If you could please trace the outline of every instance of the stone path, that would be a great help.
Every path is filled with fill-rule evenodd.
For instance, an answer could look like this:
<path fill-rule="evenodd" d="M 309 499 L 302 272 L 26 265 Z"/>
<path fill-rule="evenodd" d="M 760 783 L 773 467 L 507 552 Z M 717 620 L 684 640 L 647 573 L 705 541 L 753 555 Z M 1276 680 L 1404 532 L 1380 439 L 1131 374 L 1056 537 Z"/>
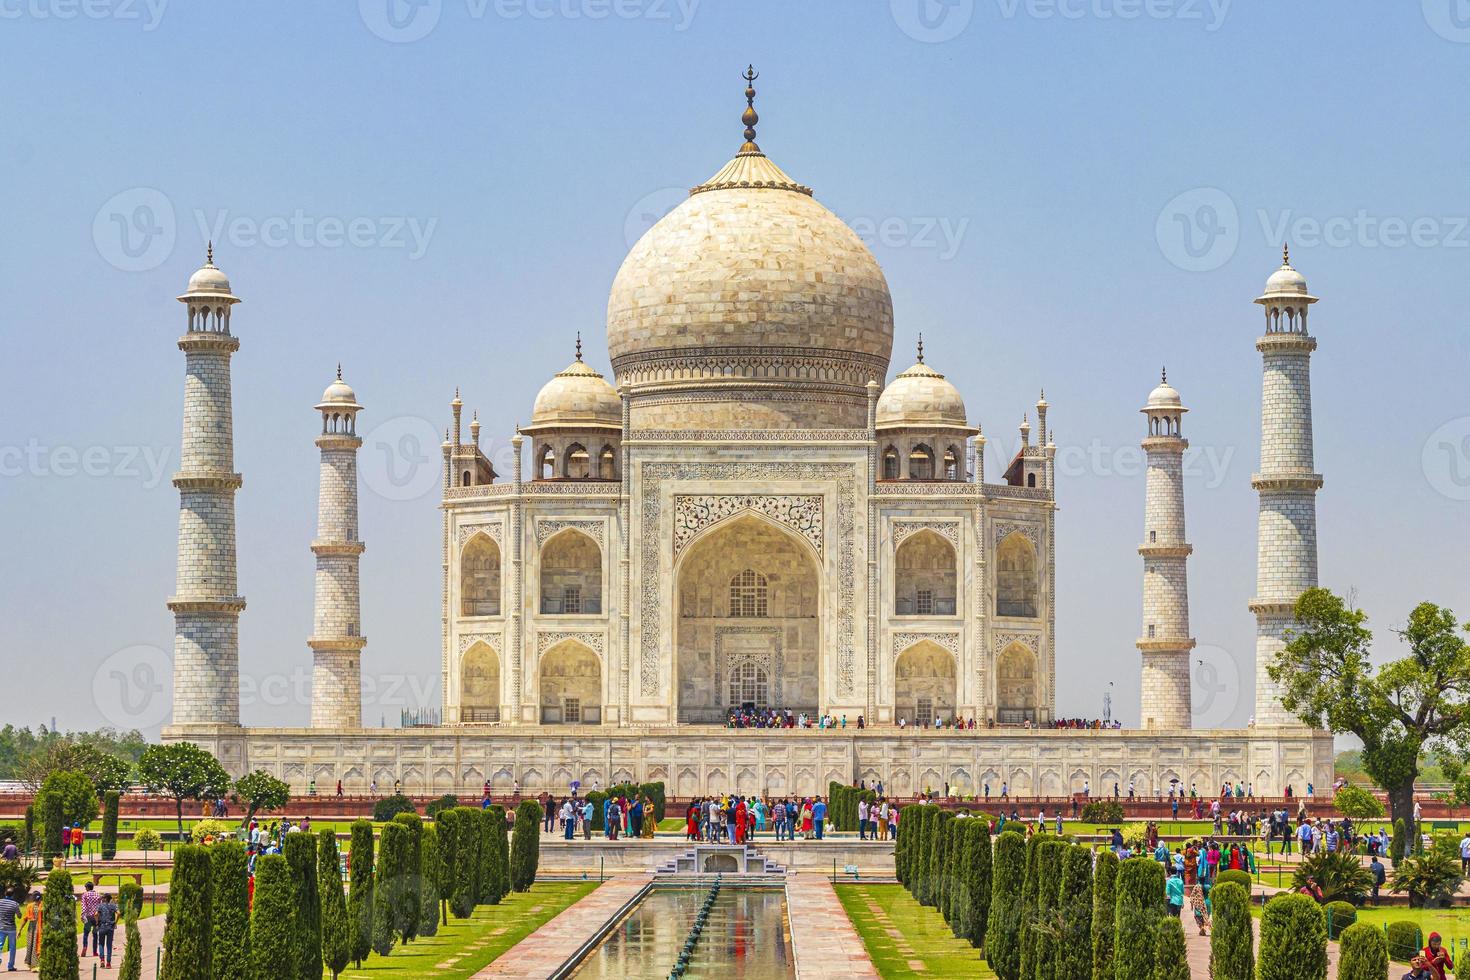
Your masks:
<path fill-rule="evenodd" d="M 582 899 L 566 909 L 474 976 L 473 980 L 499 980 L 541 978 L 547 977 L 579 947 L 598 931 L 613 914 L 637 894 L 651 879 L 651 875 L 635 874 L 611 878 Z"/>
<path fill-rule="evenodd" d="M 802 979 L 839 977 L 857 980 L 878 980 L 879 976 L 860 938 L 837 897 L 828 877 L 819 873 L 791 873 L 787 879 L 788 908 L 797 975 Z"/>
<path fill-rule="evenodd" d="M 1180 921 L 1185 925 L 1187 956 L 1193 980 L 1210 980 L 1209 960 L 1210 956 L 1210 939 L 1199 935 L 1194 925 L 1192 916 L 1187 909 Z M 1336 941 L 1328 942 L 1328 980 L 1336 980 L 1339 948 Z M 1252 925 L 1258 944 L 1260 921 L 1253 918 Z"/>

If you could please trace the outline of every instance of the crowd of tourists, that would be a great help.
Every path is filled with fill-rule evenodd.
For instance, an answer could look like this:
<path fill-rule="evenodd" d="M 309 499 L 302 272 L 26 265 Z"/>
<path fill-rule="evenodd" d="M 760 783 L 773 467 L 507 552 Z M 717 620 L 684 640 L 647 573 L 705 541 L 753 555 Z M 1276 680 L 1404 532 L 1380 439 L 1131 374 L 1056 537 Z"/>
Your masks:
<path fill-rule="evenodd" d="M 1122 728 L 1121 722 L 1114 720 L 1088 719 L 1078 718 L 1057 719 L 1051 726 L 1056 729 L 1083 730 L 1113 730 Z"/>
<path fill-rule="evenodd" d="M 655 804 L 648 796 L 641 793 L 633 796 L 623 794 L 606 796 L 601 802 L 601 833 L 610 841 L 621 837 L 653 839 L 657 826 Z M 560 832 L 565 840 L 571 840 L 580 835 L 585 840 L 590 840 L 598 816 L 597 805 L 591 798 L 581 797 L 575 792 L 560 800 L 545 791 L 537 798 L 543 813 L 543 831 L 547 833 Z"/>

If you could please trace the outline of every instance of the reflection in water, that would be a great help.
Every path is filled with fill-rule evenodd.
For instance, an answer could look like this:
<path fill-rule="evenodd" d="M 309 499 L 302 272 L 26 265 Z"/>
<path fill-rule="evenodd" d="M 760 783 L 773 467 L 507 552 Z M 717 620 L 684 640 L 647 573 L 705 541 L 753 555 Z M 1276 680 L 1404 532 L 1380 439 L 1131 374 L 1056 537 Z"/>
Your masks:
<path fill-rule="evenodd" d="M 725 886 L 717 897 L 685 975 L 690 980 L 719 977 L 752 980 L 784 980 L 795 976 L 783 889 Z M 708 889 L 702 887 L 655 888 L 585 959 L 574 975 L 579 980 L 602 978 L 667 977 L 679 954 Z"/>

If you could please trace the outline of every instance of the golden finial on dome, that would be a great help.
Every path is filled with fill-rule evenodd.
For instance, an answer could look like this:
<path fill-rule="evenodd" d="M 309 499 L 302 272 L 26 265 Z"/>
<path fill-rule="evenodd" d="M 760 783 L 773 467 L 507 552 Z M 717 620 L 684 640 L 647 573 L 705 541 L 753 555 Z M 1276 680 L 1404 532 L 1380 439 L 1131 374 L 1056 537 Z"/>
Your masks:
<path fill-rule="evenodd" d="M 919 332 L 917 342 L 917 359 L 920 364 L 924 363 L 924 347 L 922 333 Z"/>
<path fill-rule="evenodd" d="M 213 259 L 212 238 L 207 243 L 207 256 L 206 265 L 213 266 Z"/>
<path fill-rule="evenodd" d="M 761 152 L 755 141 L 756 135 L 755 127 L 759 120 L 759 116 L 753 106 L 756 92 L 753 86 L 753 81 L 760 76 L 756 73 L 752 65 L 748 65 L 747 71 L 741 76 L 748 82 L 745 92 L 747 107 L 742 116 L 742 121 L 745 127 L 744 134 L 745 143 L 741 148 L 740 153 L 751 152 L 757 153 Z"/>
<path fill-rule="evenodd" d="M 583 359 L 582 354 L 582 343 L 580 333 L 578 330 L 576 335 L 575 356 L 576 361 L 580 363 Z"/>
<path fill-rule="evenodd" d="M 1283 244 L 1283 267 L 1290 267 L 1289 250 L 1289 244 L 1285 242 Z"/>

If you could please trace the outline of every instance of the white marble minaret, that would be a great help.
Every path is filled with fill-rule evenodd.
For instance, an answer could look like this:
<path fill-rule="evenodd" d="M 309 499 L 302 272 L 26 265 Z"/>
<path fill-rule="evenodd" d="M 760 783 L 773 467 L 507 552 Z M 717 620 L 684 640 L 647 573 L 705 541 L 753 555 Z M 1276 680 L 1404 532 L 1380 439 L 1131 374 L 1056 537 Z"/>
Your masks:
<path fill-rule="evenodd" d="M 1191 728 L 1190 651 L 1196 646 L 1189 629 L 1187 561 L 1193 547 L 1187 543 L 1181 458 L 1188 444 L 1181 431 L 1182 415 L 1188 411 L 1164 374 L 1158 387 L 1152 391 L 1142 412 L 1147 416 L 1147 434 L 1142 444 L 1147 456 L 1147 469 L 1144 543 L 1138 548 L 1144 564 L 1143 589 L 1143 631 L 1137 644 L 1142 656 L 1141 691 L 1141 727 L 1178 730 Z"/>
<path fill-rule="evenodd" d="M 357 403 L 353 389 L 343 381 L 339 365 L 336 380 L 329 385 L 316 408 L 322 414 L 322 431 L 315 443 L 321 450 L 318 533 L 310 548 L 316 557 L 314 632 L 308 642 L 314 653 L 311 723 L 313 728 L 346 729 L 361 728 L 361 651 L 366 644 L 360 626 L 359 558 L 365 547 L 358 534 L 357 452 L 363 441 L 356 435 L 355 419 L 362 406 Z"/>
<path fill-rule="evenodd" d="M 1264 309 L 1267 330 L 1255 345 L 1262 352 L 1264 368 L 1260 470 L 1252 479 L 1259 496 L 1257 596 L 1249 604 L 1257 619 L 1255 722 L 1259 725 L 1295 724 L 1296 720 L 1281 707 L 1278 689 L 1267 674 L 1267 666 L 1284 644 L 1283 631 L 1292 623 L 1295 600 L 1307 589 L 1317 586 L 1317 546 L 1315 500 L 1323 478 L 1314 472 L 1312 412 L 1310 386 L 1310 356 L 1318 344 L 1307 332 L 1308 308 L 1318 300 L 1308 293 L 1305 278 L 1292 267 L 1285 249 L 1281 268 L 1269 277 L 1264 294 L 1254 301 Z"/>
<path fill-rule="evenodd" d="M 174 729 L 204 726 L 237 726 L 239 715 L 238 619 L 246 601 L 238 594 L 234 495 L 243 480 L 234 470 L 230 364 L 240 341 L 230 333 L 231 307 L 238 302 L 225 275 L 213 263 L 211 245 L 205 265 L 191 276 L 185 293 L 177 298 L 187 306 L 187 331 L 177 345 L 187 355 L 181 469 L 172 479 L 180 494 L 176 589 L 167 606 L 175 615 L 173 722 Z"/>

